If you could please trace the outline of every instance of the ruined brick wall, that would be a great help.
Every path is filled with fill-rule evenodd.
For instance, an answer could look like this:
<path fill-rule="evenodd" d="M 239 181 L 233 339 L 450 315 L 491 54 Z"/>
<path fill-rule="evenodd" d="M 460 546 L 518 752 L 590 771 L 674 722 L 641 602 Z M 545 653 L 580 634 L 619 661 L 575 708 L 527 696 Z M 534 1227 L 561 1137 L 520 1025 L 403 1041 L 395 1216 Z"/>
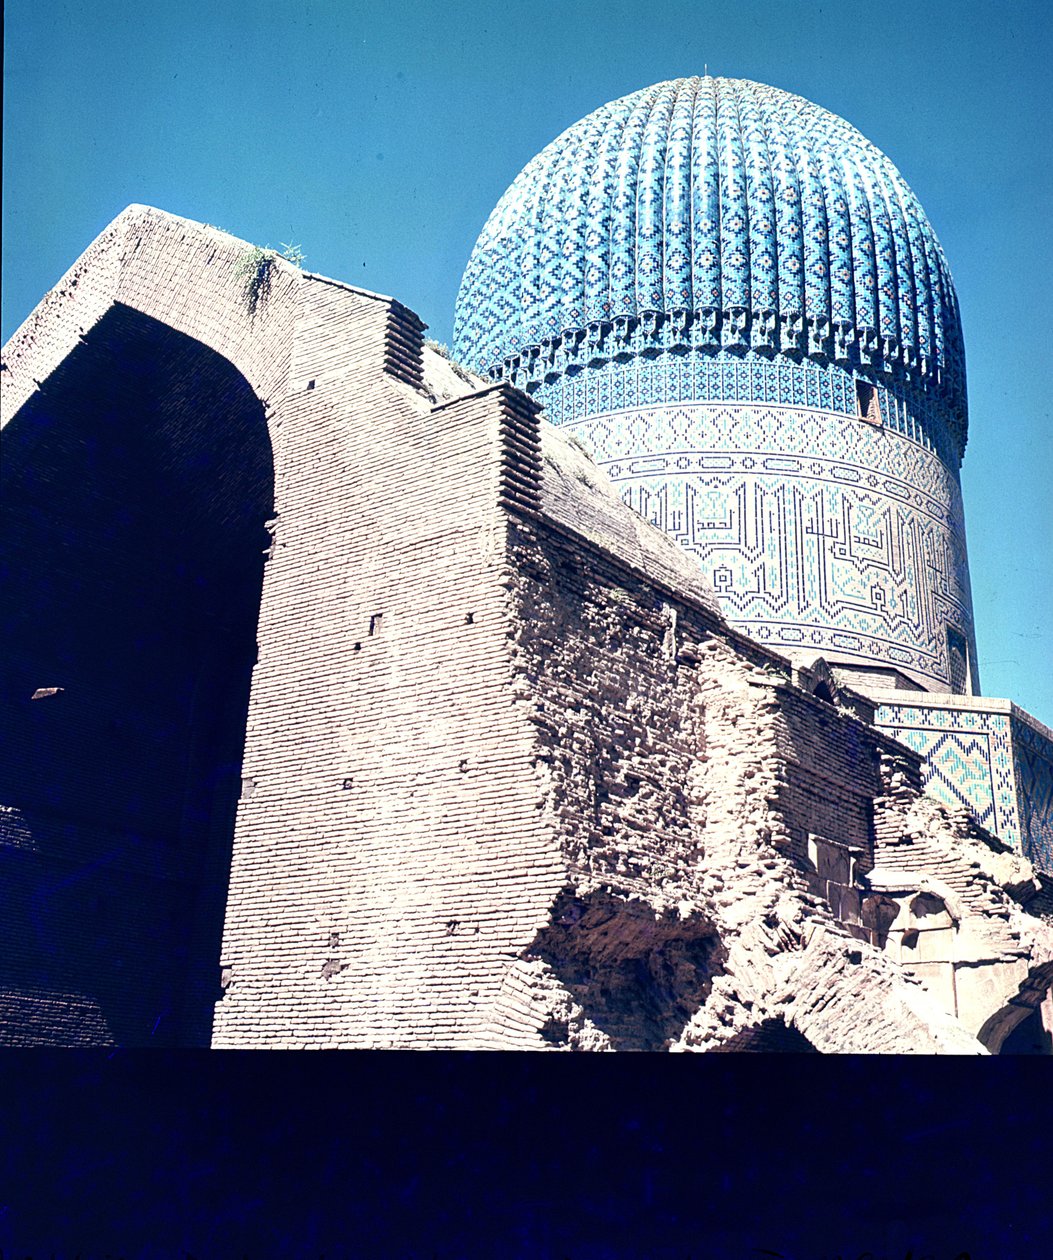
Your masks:
<path fill-rule="evenodd" d="M 1053 941 L 1048 925 L 1028 912 L 1034 900 L 1036 916 L 1041 912 L 1040 883 L 1030 863 L 977 823 L 967 808 L 954 809 L 919 791 L 917 757 L 890 741 L 882 751 L 882 792 L 875 797 L 875 861 L 862 902 L 862 922 L 871 929 L 867 935 L 913 975 L 922 979 L 947 1011 L 994 1053 L 1020 1020 L 1041 1004 L 1048 987 Z"/>
<path fill-rule="evenodd" d="M 546 928 L 527 949 L 569 993 L 572 1006 L 548 1020 L 546 1039 L 556 1045 L 598 1042 L 612 1048 L 657 1049 L 677 1034 L 706 996 L 722 953 L 719 938 L 703 903 L 698 877 L 706 860 L 687 786 L 693 765 L 705 741 L 691 673 L 677 665 L 677 617 L 689 617 L 701 631 L 702 613 L 675 604 L 600 550 L 542 520 L 535 528 L 523 522 L 512 533 L 510 559 L 516 572 L 516 666 L 524 688 L 529 688 L 529 715 L 536 733 L 535 758 L 543 777 L 545 818 L 560 844 L 566 866 L 565 887 Z M 502 1015 L 510 1020 L 516 1007 L 512 990 Z"/>
<path fill-rule="evenodd" d="M 776 743 L 785 763 L 773 805 L 784 816 L 790 852 L 800 865 L 809 866 L 808 836 L 820 836 L 859 850 L 861 872 L 869 868 L 873 843 L 873 798 L 881 789 L 879 746 L 872 730 L 828 703 L 782 684 L 778 691 L 780 721 Z"/>
<path fill-rule="evenodd" d="M 864 866 L 872 858 L 871 800 L 879 785 L 881 739 L 854 718 L 789 686 L 789 664 L 728 632 L 711 608 L 647 577 L 621 557 L 544 516 L 515 526 L 510 543 L 516 577 L 516 668 L 530 692 L 546 813 L 567 862 L 566 883 L 545 927 L 524 950 L 503 987 L 493 1044 L 597 1049 L 737 1048 L 748 1028 L 796 1028 L 781 1044 L 798 1046 L 797 1035 L 821 1049 L 930 1051 L 969 1042 L 927 1002 L 919 986 L 904 986 L 876 951 L 857 948 L 823 901 L 807 892 L 804 869 L 808 835 L 828 831 L 861 847 Z M 881 993 L 882 1015 L 864 998 Z"/>

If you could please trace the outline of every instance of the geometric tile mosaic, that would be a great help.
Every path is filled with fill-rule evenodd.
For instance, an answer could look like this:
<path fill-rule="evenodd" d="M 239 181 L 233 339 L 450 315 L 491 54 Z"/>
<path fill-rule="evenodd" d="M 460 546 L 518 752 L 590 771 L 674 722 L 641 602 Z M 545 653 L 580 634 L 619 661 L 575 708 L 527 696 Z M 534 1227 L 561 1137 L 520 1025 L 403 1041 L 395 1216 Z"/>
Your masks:
<path fill-rule="evenodd" d="M 799 97 L 749 81 L 703 77 L 664 82 L 609 103 L 570 128 L 527 165 L 498 203 L 478 239 L 464 274 L 455 317 L 454 354 L 469 366 L 528 390 L 555 424 L 570 426 L 635 507 L 701 562 L 731 623 L 774 647 L 819 649 L 831 659 L 897 667 L 924 686 L 974 689 L 977 675 L 958 470 L 967 436 L 964 361 L 957 301 L 943 252 L 917 200 L 894 166 L 847 122 Z"/>
<path fill-rule="evenodd" d="M 1011 721 L 1022 848 L 1042 870 L 1053 873 L 1053 739 L 1030 723 L 1020 719 L 1016 710 Z"/>
<path fill-rule="evenodd" d="M 922 756 L 926 791 L 948 804 L 967 806 L 980 823 L 1027 856 L 1040 870 L 1053 874 L 1053 734 L 1008 701 L 977 698 L 964 704 L 959 700 L 940 708 L 938 697 L 928 695 L 922 705 L 898 692 L 895 703 L 883 703 L 877 711 L 876 724 Z"/>
<path fill-rule="evenodd" d="M 553 373 L 540 382 L 530 382 L 522 371 L 511 374 L 511 380 L 541 403 L 549 420 L 561 426 L 587 416 L 675 402 L 753 402 L 817 409 L 852 417 L 857 417 L 856 375 L 837 364 L 794 360 L 783 354 L 765 354 L 755 351 L 694 351 L 679 353 L 665 351 Z M 883 385 L 876 387 L 883 426 L 935 452 L 953 470 L 960 466 L 961 452 L 954 433 L 946 426 L 943 408 L 933 406 L 923 393 Z"/>

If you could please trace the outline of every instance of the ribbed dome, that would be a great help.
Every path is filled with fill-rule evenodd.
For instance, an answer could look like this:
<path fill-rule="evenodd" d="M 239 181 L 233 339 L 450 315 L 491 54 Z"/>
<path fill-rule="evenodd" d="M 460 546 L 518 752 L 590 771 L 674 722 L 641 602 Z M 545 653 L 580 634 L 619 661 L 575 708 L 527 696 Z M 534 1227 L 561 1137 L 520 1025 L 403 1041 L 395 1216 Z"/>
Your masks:
<path fill-rule="evenodd" d="M 529 163 L 498 203 L 477 241 L 462 282 L 455 321 L 455 350 L 462 362 L 495 376 L 517 373 L 532 382 L 574 366 L 647 351 L 741 347 L 850 365 L 862 375 L 921 387 L 930 402 L 938 402 L 963 447 L 965 432 L 964 362 L 956 297 L 943 253 L 914 194 L 888 159 L 842 119 L 793 94 L 743 80 L 694 77 L 657 84 L 608 104 L 570 128 Z"/>

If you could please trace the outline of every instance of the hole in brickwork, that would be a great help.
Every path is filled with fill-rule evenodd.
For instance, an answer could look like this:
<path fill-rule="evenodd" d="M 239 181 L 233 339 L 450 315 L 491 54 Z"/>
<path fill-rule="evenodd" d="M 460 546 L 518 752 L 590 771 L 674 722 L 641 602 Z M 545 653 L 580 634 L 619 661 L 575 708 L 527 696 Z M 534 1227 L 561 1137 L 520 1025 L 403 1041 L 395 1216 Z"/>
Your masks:
<path fill-rule="evenodd" d="M 1005 1038 L 998 1053 L 1002 1055 L 1053 1055 L 1053 1039 L 1048 1029 L 1044 1026 L 1040 1009 L 1036 1008 L 1024 1017 Z"/>
<path fill-rule="evenodd" d="M 712 925 L 699 914 L 683 920 L 675 912 L 659 917 L 646 903 L 625 901 L 603 891 L 579 898 L 567 889 L 553 905 L 549 925 L 538 934 L 526 955 L 544 959 L 590 1020 L 610 1037 L 616 1048 L 628 1050 L 659 1050 L 678 1035 L 709 994 L 713 977 L 723 969 L 725 951 Z"/>
<path fill-rule="evenodd" d="M 879 894 L 872 894 L 864 899 L 861 906 L 861 923 L 872 935 L 873 943 L 880 948 L 884 948 L 890 931 L 900 912 L 899 904 L 893 899 Z"/>
<path fill-rule="evenodd" d="M 744 1031 L 715 1048 L 714 1053 L 819 1053 L 815 1046 L 799 1031 L 789 1026 L 782 1019 L 772 1018 Z"/>
<path fill-rule="evenodd" d="M 947 629 L 948 656 L 950 679 L 952 690 L 955 694 L 966 694 L 969 689 L 968 649 L 964 636 L 953 629 Z"/>
<path fill-rule="evenodd" d="M 539 1030 L 542 1040 L 549 1044 L 558 1046 L 569 1044 L 569 1026 L 567 1021 L 558 1019 L 554 1017 L 549 1017 Z"/>
<path fill-rule="evenodd" d="M 994 1012 L 986 1021 L 977 1034 L 978 1039 L 992 1054 L 1053 1054 L 1053 1031 L 1050 1026 L 1050 1000 L 1053 963 L 1045 962 L 1032 969 L 1018 990 L 1005 1005 Z"/>
<path fill-rule="evenodd" d="M 915 920 L 927 920 L 925 926 L 940 926 L 951 923 L 951 919 L 943 899 L 931 893 L 919 893 L 910 902 L 910 911 Z"/>
<path fill-rule="evenodd" d="M 379 633 L 381 626 L 383 615 L 382 613 L 377 613 L 370 616 L 368 634 L 372 636 Z"/>
<path fill-rule="evenodd" d="M 465 625 L 472 625 L 474 622 L 474 612 L 468 612 L 465 617 Z"/>
<path fill-rule="evenodd" d="M 201 343 L 117 304 L 84 337 L 7 426 L 2 466 L 3 562 L 20 597 L 5 619 L 0 696 L 19 700 L 0 716 L 0 801 L 20 808 L 40 856 L 8 917 L 16 947 L 0 963 L 9 983 L 92 995 L 114 1041 L 121 1045 L 209 1045 L 235 814 L 242 788 L 241 761 L 269 519 L 274 518 L 272 457 L 263 406 L 234 365 Z M 21 703 L 42 684 L 65 688 L 60 702 Z M 121 908 L 99 932 L 92 908 L 100 899 Z"/>

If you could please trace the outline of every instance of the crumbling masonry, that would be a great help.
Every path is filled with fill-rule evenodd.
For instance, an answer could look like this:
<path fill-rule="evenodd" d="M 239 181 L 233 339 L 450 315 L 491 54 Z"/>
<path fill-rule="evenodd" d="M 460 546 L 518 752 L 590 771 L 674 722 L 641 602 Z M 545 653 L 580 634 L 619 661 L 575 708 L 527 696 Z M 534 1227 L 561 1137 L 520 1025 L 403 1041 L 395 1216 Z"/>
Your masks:
<path fill-rule="evenodd" d="M 4 353 L 4 750 L 0 787 L 5 914 L 0 1030 L 5 1044 L 912 1052 L 976 1053 L 1049 1042 L 1053 936 L 1030 865 L 972 822 L 921 794 L 920 758 L 872 725 L 874 704 L 839 684 L 822 660 L 796 665 L 729 629 L 693 561 L 615 497 L 602 473 L 515 388 L 472 378 L 424 344 L 422 323 L 402 304 L 272 261 L 261 300 L 248 302 L 240 263 L 249 247 L 224 233 L 136 206 L 105 230 L 14 337 Z"/>

